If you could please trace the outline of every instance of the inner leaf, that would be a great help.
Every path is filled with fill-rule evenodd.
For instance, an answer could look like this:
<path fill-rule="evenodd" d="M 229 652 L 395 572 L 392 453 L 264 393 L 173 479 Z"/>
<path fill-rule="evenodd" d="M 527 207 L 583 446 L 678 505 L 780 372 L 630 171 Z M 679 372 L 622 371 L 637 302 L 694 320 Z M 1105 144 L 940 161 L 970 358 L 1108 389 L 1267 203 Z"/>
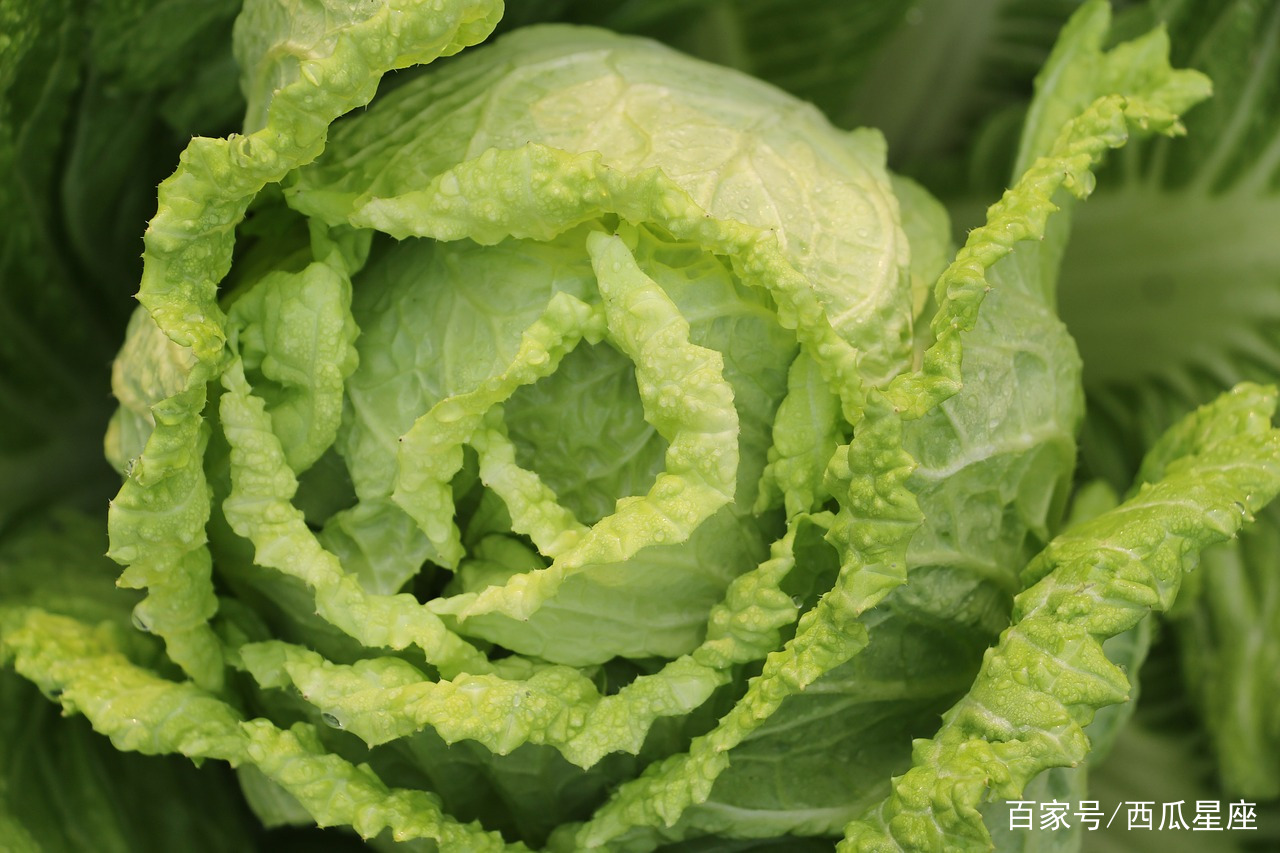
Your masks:
<path fill-rule="evenodd" d="M 582 345 L 566 356 L 556 373 L 518 390 L 506 405 L 506 423 L 516 450 L 518 464 L 537 473 L 582 523 L 590 525 L 614 511 L 617 498 L 646 494 L 663 467 L 667 443 L 645 419 L 632 362 L 608 344 Z"/>

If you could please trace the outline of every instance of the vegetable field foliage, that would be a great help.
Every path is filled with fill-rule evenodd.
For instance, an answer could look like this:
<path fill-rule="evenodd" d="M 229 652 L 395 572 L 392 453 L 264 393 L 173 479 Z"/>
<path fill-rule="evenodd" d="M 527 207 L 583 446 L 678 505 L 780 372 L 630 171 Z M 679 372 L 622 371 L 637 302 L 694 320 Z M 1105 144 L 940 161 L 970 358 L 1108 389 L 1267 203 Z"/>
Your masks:
<path fill-rule="evenodd" d="M 1029 802 L 1248 801 L 1257 829 L 1221 835 L 1222 844 L 1264 849 L 1280 840 L 1280 514 L 1280 432 L 1273 428 L 1280 347 L 1280 13 L 1275 2 L 1001 0 L 788 4 L 775 0 L 530 0 L 314 0 L 0 0 L 0 536 L 0 846 L 7 850 L 352 850 L 881 851 L 1178 849 L 1166 833 L 1021 826 L 1012 809 Z"/>

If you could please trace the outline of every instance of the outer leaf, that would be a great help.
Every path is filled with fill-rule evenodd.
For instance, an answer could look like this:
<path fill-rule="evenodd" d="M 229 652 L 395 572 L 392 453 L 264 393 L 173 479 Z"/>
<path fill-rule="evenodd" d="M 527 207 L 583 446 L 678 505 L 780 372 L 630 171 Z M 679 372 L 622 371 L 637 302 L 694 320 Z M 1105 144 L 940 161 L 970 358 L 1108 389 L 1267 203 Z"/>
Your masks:
<path fill-rule="evenodd" d="M 1176 621 L 1185 671 L 1217 757 L 1223 789 L 1237 796 L 1271 801 L 1280 796 L 1280 768 L 1273 759 L 1280 754 L 1280 710 L 1272 699 L 1280 688 L 1280 575 L 1274 566 L 1280 529 L 1275 508 L 1270 508 L 1236 541 L 1206 552 L 1192 592 L 1197 594 Z"/>
<path fill-rule="evenodd" d="M 190 684 L 169 682 L 127 661 L 106 633 L 74 620 L 28 609 L 0 610 L 0 652 L 21 674 L 58 698 L 66 711 L 83 713 L 100 733 L 107 734 L 118 749 L 149 754 L 177 752 L 196 759 L 214 758 L 236 765 L 252 764 L 296 798 L 321 826 L 348 825 L 368 839 L 388 830 L 397 839 L 431 838 L 446 849 L 489 850 L 525 849 L 523 845 L 506 845 L 496 833 L 487 833 L 475 824 L 459 824 L 441 813 L 437 799 L 421 791 L 388 788 L 366 767 L 358 767 L 323 749 L 312 728 L 302 723 L 285 731 L 263 719 L 243 720 L 233 707 Z"/>
<path fill-rule="evenodd" d="M 115 502 L 111 522 L 113 557 L 131 566 L 124 581 L 152 589 L 140 618 L 168 641 L 171 655 L 205 686 L 216 687 L 221 679 L 219 644 L 205 623 L 216 607 L 209 578 L 209 556 L 203 545 L 207 495 L 202 466 L 200 413 L 206 403 L 205 384 L 219 373 L 225 336 L 223 312 L 216 302 L 217 285 L 230 266 L 236 226 L 253 198 L 265 185 L 280 180 L 290 169 L 317 156 L 323 148 L 328 125 L 335 117 L 370 100 L 380 77 L 389 70 L 458 50 L 487 34 L 497 13 L 492 4 L 478 1 L 401 17 L 421 4 L 386 6 L 329 33 L 314 54 L 296 66 L 296 77 L 273 91 L 264 126 L 251 134 L 230 139 L 195 138 L 188 147 L 176 172 L 160 186 L 158 211 L 146 230 L 143 278 L 139 298 L 163 332 L 180 346 L 189 347 L 197 360 L 180 391 L 157 406 L 156 427 Z M 151 513 L 157 522 L 140 535 L 144 513 Z M 287 42 L 290 33 L 268 28 L 263 32 Z"/>
<path fill-rule="evenodd" d="M 840 335 L 864 353 L 864 372 L 881 378 L 902 366 L 909 326 L 909 298 L 904 279 L 905 243 L 893 219 L 897 209 L 880 164 L 883 151 L 875 134 L 841 135 L 791 99 L 725 71 L 643 44 L 588 30 L 548 29 L 518 33 L 380 101 L 378 113 L 349 124 L 333 155 L 299 177 L 294 205 L 327 221 L 375 227 L 398 237 L 415 235 L 493 243 L 510 236 L 547 240 L 575 225 L 613 212 L 634 223 L 650 222 L 708 249 L 771 229 L 784 261 L 809 279 L 802 291 L 792 275 L 743 276 L 783 294 L 779 308 L 808 326 L 815 321 L 814 298 Z M 539 77 L 539 86 L 499 85 L 518 65 L 520 78 Z M 747 271 L 755 264 L 748 251 L 727 251 Z M 498 108 L 512 120 L 494 124 L 486 116 Z M 687 144 L 697 127 L 710 144 Z M 847 228 L 828 219 L 849 216 Z M 499 94 L 510 100 L 487 106 Z M 778 151 L 806 152 L 787 158 Z M 827 344 L 834 359 L 839 344 Z"/>
<path fill-rule="evenodd" d="M 158 853 L 179 848 L 208 853 L 238 853 L 256 844 L 259 829 L 243 805 L 232 775 L 223 767 L 194 768 L 184 757 L 146 757 L 119 752 L 82 719 L 61 720 L 58 708 L 26 681 L 11 672 L 0 673 L 0 704 L 5 710 L 0 750 L 0 828 L 6 849 L 15 853 L 92 850 L 115 853 Z M 181 792 L 182 802 L 173 802 L 174 792 Z"/>
<path fill-rule="evenodd" d="M 131 316 L 123 344 L 112 365 L 112 392 L 119 405 L 110 422 L 104 443 L 108 461 L 123 475 L 127 474 L 141 455 L 155 427 L 156 421 L 153 407 L 183 391 L 187 376 L 195 365 L 195 360 L 189 349 L 182 348 L 167 338 L 144 309 L 138 308 Z"/>
<path fill-rule="evenodd" d="M 6 0 L 0 6 L 0 203 L 5 226 L 0 232 L 0 478 L 6 485 L 0 497 L 0 531 L 30 509 L 75 498 L 87 506 L 99 505 L 104 491 L 112 488 L 110 471 L 103 468 L 94 447 L 106 413 L 100 389 L 113 335 L 109 322 L 120 314 L 103 306 L 96 287 L 114 274 L 107 262 L 92 273 L 81 270 L 65 241 L 61 194 L 63 155 L 73 128 L 77 93 L 83 76 L 84 22 L 81 4 L 59 0 L 48 3 Z"/>
<path fill-rule="evenodd" d="M 336 726 L 353 732 L 371 746 L 406 737 L 429 726 L 447 743 L 474 739 L 502 756 L 527 743 L 551 744 L 570 762 L 587 769 L 611 752 L 639 753 L 658 718 L 685 716 L 701 706 L 730 676 L 730 667 L 759 660 L 780 643 L 780 631 L 798 617 L 796 605 L 780 587 L 796 564 L 795 537 L 803 523 L 830 524 L 829 517 L 799 518 L 773 548 L 770 559 L 732 581 L 725 600 L 712 610 L 706 641 L 691 654 L 672 660 L 654 674 L 641 675 L 614 693 L 602 695 L 590 677 L 567 667 L 542 667 L 526 678 L 502 678 L 492 674 L 462 675 L 446 681 L 428 681 L 418 669 L 398 658 L 379 658 L 338 666 L 303 648 L 273 641 L 243 647 L 242 655 L 254 678 L 265 687 L 294 686 Z"/>
<path fill-rule="evenodd" d="M 840 571 L 835 583 L 799 621 L 795 637 L 766 658 L 761 674 L 749 682 L 747 692 L 710 732 L 694 739 L 688 751 L 651 766 L 639 778 L 620 787 L 590 821 L 573 831 L 567 826 L 554 840 L 561 848 L 588 849 L 604 846 L 620 849 L 653 849 L 652 828 L 671 827 L 688 808 L 706 800 L 716 779 L 728 767 L 730 751 L 759 728 L 789 696 L 801 692 L 826 673 L 845 662 L 867 645 L 867 631 L 858 618 L 905 578 L 906 544 L 919 523 L 919 509 L 906 484 L 913 462 L 901 449 L 901 423 L 877 396 L 874 409 L 853 441 L 838 454 L 853 476 L 845 476 L 841 515 L 865 522 L 860 528 L 831 529 L 828 539 L 842 542 Z"/>
<path fill-rule="evenodd" d="M 1063 267 L 1062 311 L 1085 355 L 1090 411 L 1082 441 L 1082 453 L 1092 472 L 1118 485 L 1130 480 L 1145 450 L 1182 414 L 1238 381 L 1274 382 L 1280 368 L 1277 333 L 1280 256 L 1275 253 L 1274 223 L 1280 215 L 1280 75 L 1280 9 L 1269 3 L 1157 2 L 1140 11 L 1139 24 L 1152 17 L 1165 23 L 1181 60 L 1211 75 L 1216 96 L 1188 116 L 1189 139 L 1176 145 L 1155 139 L 1115 164 L 1080 222 L 1079 238 Z M 1270 558 L 1249 543 L 1271 539 L 1276 514 L 1267 512 L 1253 535 L 1204 557 L 1219 570 L 1189 588 L 1171 618 L 1185 654 L 1187 680 L 1218 753 L 1222 780 L 1230 789 L 1260 798 L 1280 794 L 1280 730 L 1256 695 L 1267 695 L 1280 645 L 1268 629 Z"/>
<path fill-rule="evenodd" d="M 1089 214 L 1082 218 L 1077 250 L 1068 254 L 1063 269 L 1063 315 L 1079 340 L 1089 366 L 1085 378 L 1097 413 L 1091 417 L 1085 444 L 1092 466 L 1114 480 L 1127 479 L 1145 448 L 1175 419 L 1237 381 L 1270 381 L 1277 371 L 1275 284 L 1280 268 L 1271 234 L 1280 201 L 1277 179 L 1280 90 L 1275 82 L 1280 61 L 1280 14 L 1271 4 L 1235 3 L 1158 4 L 1190 63 L 1213 76 L 1216 96 L 1188 117 L 1189 138 L 1175 147 L 1157 139 L 1116 164 Z M 1161 229 L 1147 227 L 1151 211 L 1160 211 Z M 1131 266 L 1118 276 L 1119 258 L 1130 258 Z M 1104 297 L 1114 307 L 1108 311 L 1093 310 Z"/>
<path fill-rule="evenodd" d="M 134 589 L 149 588 L 149 595 L 135 607 L 135 625 L 164 638 L 171 658 L 202 684 L 214 690 L 222 683 L 222 661 L 220 644 L 207 622 L 218 609 L 210 578 L 211 567 L 204 528 L 210 512 L 210 494 L 202 464 L 209 431 L 193 413 L 203 408 L 205 397 L 204 385 L 193 383 L 152 407 L 155 424 L 143 453 L 130 468 L 126 482 L 112 503 L 109 516 L 110 557 L 127 566 L 119 584 Z"/>
<path fill-rule="evenodd" d="M 924 354 L 925 372 L 902 377 L 897 385 L 914 395 L 949 371 L 961 389 L 955 396 L 904 426 L 907 447 L 920 463 L 911 479 L 926 520 L 907 553 L 913 581 L 885 602 L 895 620 L 946 620 L 956 642 L 995 633 L 1004 625 L 1008 597 L 1020 587 L 1015 571 L 1052 535 L 1074 459 L 1073 434 L 1080 415 L 1078 365 L 1073 346 L 1053 311 L 1054 273 L 1068 232 L 1064 216 L 1055 217 L 1051 226 L 1024 216 L 1012 195 L 992 210 L 990 230 L 980 228 L 942 281 L 955 283 L 965 258 L 972 272 L 982 271 L 990 293 L 971 291 L 974 301 L 967 309 L 939 288 L 943 308 L 933 322 L 936 330 L 951 322 L 960 332 L 951 340 L 942 332 L 939 344 Z M 784 722 L 790 718 L 809 720 L 808 739 L 820 739 L 833 724 L 818 714 L 823 699 L 792 698 L 781 716 L 735 753 L 751 764 L 731 769 L 707 806 L 689 817 L 690 831 L 719 831 L 725 820 L 715 809 L 733 808 L 738 832 L 821 831 L 849 820 L 874 792 L 873 782 L 855 777 L 845 789 L 815 796 L 826 812 L 760 806 L 779 773 L 749 775 L 752 769 L 787 747 L 796 732 Z M 1091 23 L 1065 35 L 1080 42 L 1080 32 L 1091 33 L 1092 49 L 1077 44 L 1060 52 L 1046 79 L 1081 81 L 1079 69 L 1060 71 L 1062 65 L 1105 70 L 1095 54 L 1107 20 L 1095 6 Z M 824 679 L 827 689 L 857 691 L 858 671 L 877 672 L 877 656 L 893 661 L 896 646 L 872 645 L 855 666 Z M 1048 85 L 1041 97 L 1071 105 L 1081 100 L 1079 91 L 1060 92 Z M 933 698 L 938 712 L 956 696 L 939 680 Z M 943 383 L 916 400 L 924 405 L 949 391 Z M 1089 86 L 1113 85 L 1112 78 L 1096 73 L 1083 77 Z M 964 345 L 963 369 L 946 351 L 961 339 Z M 1126 68 L 1130 59 L 1123 51 L 1111 60 Z M 981 299 L 983 308 L 976 316 L 968 313 Z M 907 394 L 895 401 L 910 410 Z M 975 248 L 993 236 L 995 245 Z M 1051 141 L 1030 142 L 1047 150 Z M 844 522 L 857 531 L 859 524 L 851 518 Z M 1007 218 L 1023 220 L 1011 229 Z M 886 758 L 885 772 L 897 769 Z M 881 629 L 893 637 L 891 622 Z"/>
<path fill-rule="evenodd" d="M 1222 398 L 1200 414 L 1210 426 L 1167 471 L 1162 481 L 1144 487 L 1121 506 L 1077 527 L 1055 540 L 1027 570 L 1028 580 L 1041 579 L 1015 599 L 1014 623 L 984 659 L 983 668 L 968 695 L 947 714 L 935 739 L 916 743 L 913 769 L 895 781 L 893 795 L 865 819 L 848 826 L 842 850 L 985 849 L 990 842 L 976 807 L 988 793 L 1015 799 L 1028 781 L 1045 768 L 1082 762 L 1090 747 L 1082 729 L 1101 706 L 1126 700 L 1128 684 L 1122 672 L 1106 659 L 1099 641 L 1133 627 L 1148 611 L 1168 609 L 1184 573 L 1194 565 L 1200 549 L 1234 536 L 1253 512 L 1280 492 L 1280 433 L 1264 424 L 1240 435 L 1234 429 L 1242 413 L 1271 414 L 1276 396 L 1244 388 Z"/>
<path fill-rule="evenodd" d="M 1209 85 L 1204 76 L 1192 71 L 1174 71 L 1166 65 L 1167 39 L 1158 32 L 1117 48 L 1091 73 L 1084 73 L 1072 59 L 1075 51 L 1098 53 L 1110 19 L 1105 3 L 1092 2 L 1073 18 L 1041 79 L 1054 81 L 1053 71 L 1062 66 L 1083 77 L 1060 96 L 1041 100 L 1043 114 L 1032 121 L 1020 161 L 1031 161 L 1016 183 L 988 212 L 987 224 L 973 232 L 939 281 L 937 293 L 941 308 L 931 324 L 937 341 L 925 356 L 921 376 L 903 376 L 894 399 L 899 406 L 927 408 L 936 395 L 953 393 L 960 331 L 972 327 L 986 290 L 985 270 L 1011 252 L 1015 243 L 1043 234 L 1049 214 L 1055 209 L 1051 199 L 1060 188 L 1085 198 L 1095 186 L 1091 169 L 1102 153 L 1127 141 L 1130 124 L 1142 131 L 1182 132 L 1178 114 L 1208 95 Z M 1117 94 L 1104 95 L 1090 102 L 1095 93 L 1130 92 L 1128 97 Z M 1133 54 L 1142 54 L 1147 61 L 1134 66 Z M 1046 149 L 1045 139 L 1055 140 Z"/>

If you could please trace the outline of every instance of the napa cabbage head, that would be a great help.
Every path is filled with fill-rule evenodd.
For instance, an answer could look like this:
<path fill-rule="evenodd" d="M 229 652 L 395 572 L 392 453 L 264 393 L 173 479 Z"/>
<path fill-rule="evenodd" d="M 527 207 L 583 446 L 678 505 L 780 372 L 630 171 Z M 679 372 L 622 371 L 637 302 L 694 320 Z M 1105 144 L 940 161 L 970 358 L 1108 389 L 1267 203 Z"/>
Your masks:
<path fill-rule="evenodd" d="M 821 445 L 775 450 L 773 424 L 804 337 L 820 355 L 791 380 L 849 386 L 850 406 L 861 376 L 880 383 L 909 364 L 914 298 L 900 211 L 876 134 L 836 132 L 813 108 L 739 74 L 681 57 L 654 44 L 588 29 L 538 28 L 520 32 L 393 91 L 360 117 L 335 128 L 323 157 L 287 178 L 283 195 L 252 212 L 298 234 L 295 242 L 262 239 L 250 249 L 256 261 L 223 299 L 239 371 L 258 392 L 291 472 L 303 473 L 329 452 L 298 492 L 324 545 L 368 594 L 393 595 L 429 564 L 451 574 L 426 608 L 469 637 L 560 664 L 599 664 L 616 657 L 677 656 L 692 651 L 705 634 L 707 615 L 731 581 L 763 560 L 783 527 L 780 480 L 803 478 L 811 494 L 797 508 L 816 508 L 823 469 L 841 434 L 835 406 L 827 404 Z M 160 375 L 151 390 L 135 386 L 157 369 L 182 373 L 181 354 L 141 313 L 115 371 L 121 406 L 108 449 L 121 468 L 142 452 L 151 405 L 173 392 Z M 237 441 L 231 439 L 229 526 L 253 541 L 257 510 L 238 511 Z M 934 235 L 946 240 L 936 203 L 913 193 Z"/>
<path fill-rule="evenodd" d="M 1269 391 L 1247 385 L 1180 423 L 1152 452 L 1126 502 L 1064 519 L 1082 404 L 1080 357 L 1055 311 L 1056 277 L 1075 200 L 1090 194 L 1095 162 L 1134 133 L 1179 132 L 1179 114 L 1208 93 L 1203 76 L 1171 69 L 1159 30 L 1106 50 L 1107 6 L 1089 2 L 1071 21 L 1042 73 L 1010 188 L 954 255 L 946 213 L 920 186 L 889 173 L 878 132 L 837 130 L 814 108 L 760 81 L 641 39 L 590 28 L 526 26 L 483 45 L 502 14 L 498 3 L 245 5 L 234 44 L 247 106 L 244 133 L 192 140 L 148 227 L 140 298 L 111 377 L 118 402 L 105 446 L 124 483 L 109 512 L 110 557 L 124 566 L 119 585 L 141 591 L 128 626 L 100 629 L 31 595 L 1 612 L 5 660 L 126 749 L 227 760 L 263 822 L 352 826 L 365 839 L 432 842 L 442 849 L 647 849 L 705 838 L 842 837 L 845 848 L 964 849 L 988 844 L 980 810 L 993 798 L 1015 797 L 1044 770 L 1080 765 L 1107 728 L 1086 729 L 1098 708 L 1124 701 L 1130 684 L 1100 645 L 1167 604 L 1200 547 L 1230 536 L 1280 488 Z"/>

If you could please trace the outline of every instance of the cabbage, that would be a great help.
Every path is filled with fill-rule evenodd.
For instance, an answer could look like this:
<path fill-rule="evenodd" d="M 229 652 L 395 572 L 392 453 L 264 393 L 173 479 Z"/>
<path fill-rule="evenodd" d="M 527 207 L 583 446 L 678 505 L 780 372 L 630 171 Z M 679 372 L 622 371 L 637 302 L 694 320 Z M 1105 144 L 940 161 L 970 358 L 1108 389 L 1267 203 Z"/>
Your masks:
<path fill-rule="evenodd" d="M 821 16 L 797 18 L 835 63 L 822 79 L 791 78 L 765 38 L 773 6 L 745 3 L 734 21 L 754 69 L 806 97 L 640 36 L 683 16 L 716 30 L 700 3 L 623 4 L 611 11 L 532 3 L 497 36 L 502 4 L 485 1 L 287 4 L 246 0 L 230 39 L 244 102 L 240 132 L 190 139 L 146 229 L 138 301 L 111 369 L 106 455 L 122 483 L 105 518 L 15 498 L 0 530 L 0 661 L 124 751 L 230 764 L 240 792 L 222 777 L 174 784 L 174 809 L 201 809 L 206 787 L 221 793 L 245 844 L 272 843 L 259 826 L 345 826 L 373 845 L 447 850 L 750 849 L 757 842 L 857 850 L 1019 849 L 1000 805 L 1054 785 L 1085 792 L 1086 764 L 1116 740 L 1136 670 L 1150 645 L 1150 613 L 1168 611 L 1202 550 L 1234 538 L 1280 489 L 1280 434 L 1271 425 L 1276 392 L 1252 381 L 1197 398 L 1153 430 L 1132 467 L 1092 465 L 1115 486 L 1073 487 L 1086 390 L 1093 369 L 1056 311 L 1075 279 L 1066 240 L 1105 153 L 1138 137 L 1182 134 L 1181 115 L 1210 93 L 1203 73 L 1173 69 L 1163 28 L 1112 44 L 1107 4 L 1089 1 L 1071 16 L 1042 65 L 1013 155 L 1013 181 L 954 251 L 948 208 L 918 182 L 890 171 L 884 134 L 832 125 L 849 108 L 847 78 L 879 79 L 871 51 L 894 32 L 893 15 L 866 10 L 858 60 L 827 43 Z M 14 806 L 0 784 L 0 826 L 25 849 L 77 848 L 46 810 Z M 104 526 L 123 591 L 102 590 L 95 543 Z M 230 18 L 223 11 L 187 21 L 192 43 L 208 44 Z M 5 676 L 5 708 L 37 707 L 19 680 Z M 16 6 L 33 39 L 58 25 Z M 115 752 L 84 745 L 95 766 L 114 768 Z M 39 229 L 18 226 L 13 246 L 35 246 Z M 84 443 L 68 430 L 46 452 Z"/>

